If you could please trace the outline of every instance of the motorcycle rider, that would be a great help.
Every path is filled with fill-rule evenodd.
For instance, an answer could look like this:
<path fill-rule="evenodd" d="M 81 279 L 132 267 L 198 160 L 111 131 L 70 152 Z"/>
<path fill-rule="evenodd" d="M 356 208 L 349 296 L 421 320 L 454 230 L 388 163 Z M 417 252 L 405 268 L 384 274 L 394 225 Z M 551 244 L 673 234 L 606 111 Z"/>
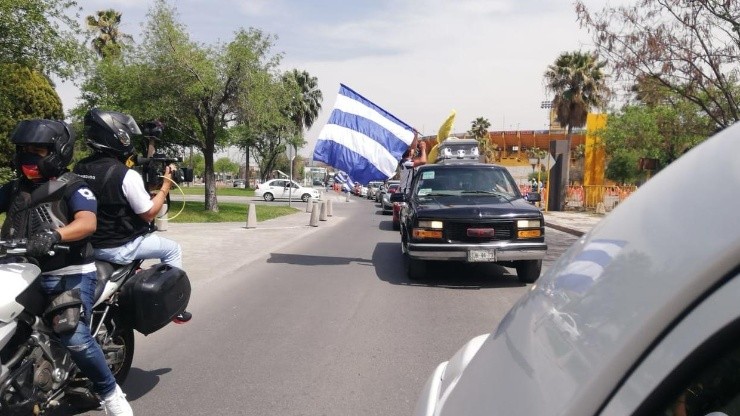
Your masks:
<path fill-rule="evenodd" d="M 161 189 L 152 195 L 147 191 L 142 176 L 124 163 L 134 152 L 133 136 L 142 134 L 133 117 L 124 113 L 93 108 L 84 116 L 85 140 L 94 153 L 76 164 L 73 171 L 84 178 L 98 198 L 98 228 L 90 239 L 95 253 L 95 258 L 118 264 L 128 264 L 137 259 L 155 258 L 174 267 L 182 268 L 182 257 L 180 245 L 176 242 L 162 237 L 155 233 L 153 221 L 162 208 L 172 183 L 172 169 L 168 165 L 163 175 L 164 179 Z M 184 310 L 173 322 L 182 323 L 189 321 L 193 315 Z"/>
<path fill-rule="evenodd" d="M 134 415 L 131 408 L 107 364 L 102 349 L 92 336 L 89 327 L 97 279 L 96 270 L 89 240 L 96 228 L 97 201 L 93 193 L 81 179 L 66 169 L 73 156 L 75 136 L 65 122 L 41 119 L 21 121 L 11 135 L 11 141 L 16 147 L 13 165 L 18 174 L 18 178 L 0 187 L 0 212 L 7 212 L 1 233 L 3 239 L 27 239 L 27 255 L 36 259 L 42 272 L 42 288 L 52 298 L 66 294 L 73 289 L 79 289 L 80 317 L 76 327 L 69 326 L 63 330 L 54 326 L 59 338 L 80 370 L 92 383 L 92 390 L 101 397 L 104 409 L 114 415 Z M 45 192 L 43 186 L 51 181 L 63 183 L 63 193 L 35 205 L 31 197 Z M 58 250 L 50 256 L 50 252 L 58 242 L 68 245 L 69 251 Z"/>

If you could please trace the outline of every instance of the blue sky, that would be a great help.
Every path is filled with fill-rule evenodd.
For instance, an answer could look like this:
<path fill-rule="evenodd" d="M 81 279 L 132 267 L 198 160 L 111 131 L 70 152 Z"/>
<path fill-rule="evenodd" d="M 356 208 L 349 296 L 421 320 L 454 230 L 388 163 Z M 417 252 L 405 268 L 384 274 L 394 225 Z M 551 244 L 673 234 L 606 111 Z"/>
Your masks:
<path fill-rule="evenodd" d="M 204 43 L 228 42 L 238 28 L 255 27 L 277 36 L 274 52 L 284 52 L 283 70 L 297 68 L 317 77 L 324 96 L 323 109 L 315 125 L 306 134 L 307 146 L 298 153 L 307 156 L 311 155 L 319 131 L 331 112 L 340 82 L 350 87 L 425 134 L 435 134 L 453 108 L 457 112 L 454 131 L 465 132 L 476 117 L 486 117 L 492 124 L 492 129 L 540 130 L 547 127 L 547 111 L 540 108 L 540 102 L 549 98 L 543 84 L 543 73 L 562 51 L 591 50 L 590 35 L 578 26 L 572 0 L 384 0 L 368 1 L 334 0 L 304 1 L 294 0 L 179 0 L 174 3 L 181 22 L 188 28 L 192 40 Z M 123 13 L 121 29 L 137 40 L 151 2 L 144 0 L 81 0 L 83 17 L 101 9 L 113 8 Z M 79 91 L 71 84 L 62 84 L 57 87 L 67 110 L 74 105 Z M 586 5 L 596 10 L 604 6 L 607 0 L 587 0 Z"/>

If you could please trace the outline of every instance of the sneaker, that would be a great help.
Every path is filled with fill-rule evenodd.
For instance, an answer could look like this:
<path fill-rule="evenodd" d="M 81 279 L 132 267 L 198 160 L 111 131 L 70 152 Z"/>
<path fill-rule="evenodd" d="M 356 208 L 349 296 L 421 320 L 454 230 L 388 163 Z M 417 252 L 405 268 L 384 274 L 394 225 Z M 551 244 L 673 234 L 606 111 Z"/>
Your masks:
<path fill-rule="evenodd" d="M 130 405 L 125 398 L 125 395 L 117 384 L 114 391 L 104 397 L 101 403 L 104 410 L 107 414 L 115 416 L 133 416 L 133 411 Z"/>
<path fill-rule="evenodd" d="M 174 323 L 178 324 L 182 324 L 187 322 L 192 319 L 192 315 L 190 312 L 184 311 L 183 312 L 177 315 L 173 320 Z"/>

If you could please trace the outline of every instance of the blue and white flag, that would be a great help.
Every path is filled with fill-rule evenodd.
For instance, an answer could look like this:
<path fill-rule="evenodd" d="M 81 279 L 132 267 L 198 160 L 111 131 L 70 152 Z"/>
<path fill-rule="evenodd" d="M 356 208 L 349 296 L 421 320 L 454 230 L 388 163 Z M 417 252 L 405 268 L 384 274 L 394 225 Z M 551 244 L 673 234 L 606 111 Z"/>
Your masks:
<path fill-rule="evenodd" d="M 364 184 L 374 180 L 386 180 L 394 175 L 400 159 L 411 143 L 414 137 L 414 129 L 391 114 L 341 83 L 334 108 L 326 124 L 319 134 L 317 143 L 314 150 L 313 160 L 322 162 L 347 173 L 352 180 Z"/>
<path fill-rule="evenodd" d="M 335 182 L 340 184 L 343 191 L 350 192 L 354 187 L 354 183 L 350 177 L 345 172 L 341 171 L 337 171 L 334 176 Z"/>

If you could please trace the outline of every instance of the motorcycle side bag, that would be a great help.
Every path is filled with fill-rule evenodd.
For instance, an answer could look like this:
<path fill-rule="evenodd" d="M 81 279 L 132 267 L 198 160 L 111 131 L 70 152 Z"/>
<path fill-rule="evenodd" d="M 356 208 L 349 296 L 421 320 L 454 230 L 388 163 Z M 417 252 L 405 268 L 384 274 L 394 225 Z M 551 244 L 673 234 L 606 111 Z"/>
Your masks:
<path fill-rule="evenodd" d="M 155 332 L 171 322 L 174 317 L 185 310 L 189 301 L 191 290 L 189 279 L 186 273 L 179 268 L 160 263 L 138 272 L 123 285 L 120 302 L 124 313 L 131 321 L 133 328 L 145 335 Z"/>

